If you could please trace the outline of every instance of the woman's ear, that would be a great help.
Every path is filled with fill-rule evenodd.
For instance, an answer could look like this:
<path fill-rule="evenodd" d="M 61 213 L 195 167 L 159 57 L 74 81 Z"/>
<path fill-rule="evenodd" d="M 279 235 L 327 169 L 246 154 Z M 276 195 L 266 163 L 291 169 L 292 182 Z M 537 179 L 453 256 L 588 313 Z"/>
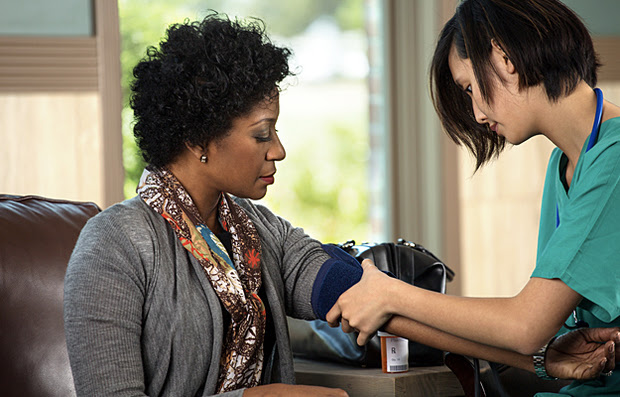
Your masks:
<path fill-rule="evenodd" d="M 492 39 L 492 55 L 493 62 L 496 68 L 502 75 L 504 74 L 511 75 L 516 73 L 516 70 L 512 62 L 506 53 L 495 39 Z"/>
<path fill-rule="evenodd" d="M 202 156 L 206 155 L 206 149 L 201 145 L 193 145 L 188 142 L 185 142 L 185 145 L 188 150 L 196 159 L 200 160 Z"/>

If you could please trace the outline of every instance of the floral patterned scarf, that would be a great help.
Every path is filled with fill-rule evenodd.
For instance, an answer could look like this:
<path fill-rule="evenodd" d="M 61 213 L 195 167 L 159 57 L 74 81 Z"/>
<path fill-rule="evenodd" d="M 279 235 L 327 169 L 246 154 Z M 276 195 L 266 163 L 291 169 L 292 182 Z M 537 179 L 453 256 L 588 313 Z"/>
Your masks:
<path fill-rule="evenodd" d="M 231 322 L 224 343 L 224 349 L 220 363 L 220 374 L 218 382 L 218 393 L 229 391 L 245 387 L 254 387 L 260 383 L 263 364 L 263 347 L 266 319 L 266 313 L 264 305 L 258 294 L 261 284 L 261 248 L 259 236 L 254 226 L 243 209 L 230 198 L 226 193 L 222 193 L 219 205 L 219 219 L 224 229 L 231 234 L 233 259 L 230 258 L 224 246 L 206 225 L 188 193 L 172 173 L 162 168 L 147 167 L 142 175 L 138 189 L 139 196 L 168 222 L 185 248 L 199 261 L 218 297 L 231 316 Z"/>

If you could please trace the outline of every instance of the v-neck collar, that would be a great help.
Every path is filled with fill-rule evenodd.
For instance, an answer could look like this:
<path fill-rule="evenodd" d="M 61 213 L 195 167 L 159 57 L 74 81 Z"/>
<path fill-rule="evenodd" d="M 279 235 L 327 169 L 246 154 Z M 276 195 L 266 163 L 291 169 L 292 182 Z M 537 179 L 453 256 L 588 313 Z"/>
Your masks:
<path fill-rule="evenodd" d="M 573 172 L 573 175 L 570 186 L 568 184 L 566 178 L 566 171 L 568 164 L 568 158 L 563 151 L 560 157 L 557 171 L 558 173 L 556 180 L 558 184 L 558 191 L 564 192 L 562 193 L 568 197 L 572 187 L 578 182 L 580 171 L 584 162 L 584 157 L 587 152 L 586 148 L 587 148 L 589 138 L 584 141 L 577 163 Z"/>

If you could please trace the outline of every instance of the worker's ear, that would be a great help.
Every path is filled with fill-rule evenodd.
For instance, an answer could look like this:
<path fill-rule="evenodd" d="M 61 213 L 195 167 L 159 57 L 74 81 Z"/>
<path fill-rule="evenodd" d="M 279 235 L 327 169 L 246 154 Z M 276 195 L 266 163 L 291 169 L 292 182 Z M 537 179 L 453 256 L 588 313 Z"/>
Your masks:
<path fill-rule="evenodd" d="M 493 65 L 502 78 L 507 75 L 512 75 L 516 73 L 516 70 L 510 58 L 506 53 L 498 42 L 494 39 L 492 39 L 492 52 L 491 56 Z"/>

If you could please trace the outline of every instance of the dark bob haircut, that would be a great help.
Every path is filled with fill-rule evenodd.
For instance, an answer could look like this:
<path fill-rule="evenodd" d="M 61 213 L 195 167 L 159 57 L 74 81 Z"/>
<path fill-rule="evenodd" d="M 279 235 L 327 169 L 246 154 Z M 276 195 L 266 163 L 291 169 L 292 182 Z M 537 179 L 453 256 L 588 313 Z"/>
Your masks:
<path fill-rule="evenodd" d="M 453 80 L 448 62 L 450 50 L 454 46 L 460 58 L 470 60 L 483 99 L 490 104 L 493 98 L 492 81 L 496 74 L 490 60 L 493 39 L 501 47 L 514 66 L 519 76 L 519 89 L 543 84 L 548 98 L 553 102 L 571 93 L 582 80 L 594 88 L 597 82 L 597 71 L 599 64 L 589 32 L 577 15 L 558 0 L 463 0 L 454 15 L 446 24 L 440 34 L 431 65 L 430 80 L 432 99 L 444 129 L 453 141 L 468 148 L 476 159 L 476 169 L 499 154 L 505 146 L 505 140 L 490 130 L 488 125 L 477 123 L 474 117 L 471 100 Z"/>
<path fill-rule="evenodd" d="M 149 47 L 146 56 L 133 70 L 134 79 L 131 87 L 132 93 L 130 104 L 134 112 L 134 136 L 146 163 L 159 167 L 171 164 L 187 144 L 203 146 L 226 135 L 232 126 L 233 120 L 248 113 L 257 105 L 278 92 L 280 82 L 291 73 L 288 62 L 291 53 L 289 49 L 274 46 L 265 34 L 264 23 L 256 18 L 244 24 L 227 16 L 213 12 L 200 21 L 173 24 L 168 29 L 165 37 L 159 44 L 159 48 Z"/>

